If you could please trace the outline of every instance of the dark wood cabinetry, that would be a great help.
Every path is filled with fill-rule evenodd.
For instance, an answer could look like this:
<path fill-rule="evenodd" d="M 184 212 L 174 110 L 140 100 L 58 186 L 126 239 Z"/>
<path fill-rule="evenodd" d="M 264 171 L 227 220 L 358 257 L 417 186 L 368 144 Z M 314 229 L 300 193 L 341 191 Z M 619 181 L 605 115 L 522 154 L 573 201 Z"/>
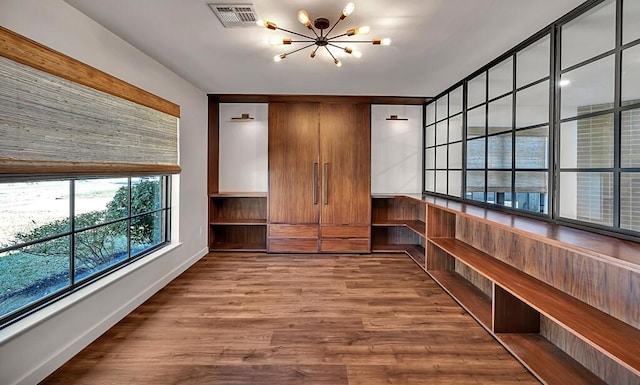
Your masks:
<path fill-rule="evenodd" d="M 370 247 L 370 132 L 370 108 L 369 104 L 329 103 L 271 103 L 269 110 L 269 210 L 268 249 L 272 252 L 370 252 Z"/>

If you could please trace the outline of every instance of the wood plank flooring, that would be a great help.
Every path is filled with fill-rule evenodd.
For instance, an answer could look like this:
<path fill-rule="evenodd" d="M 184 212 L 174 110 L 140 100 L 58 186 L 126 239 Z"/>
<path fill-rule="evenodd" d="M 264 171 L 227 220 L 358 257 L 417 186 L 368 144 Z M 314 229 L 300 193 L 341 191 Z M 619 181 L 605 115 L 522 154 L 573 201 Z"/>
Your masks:
<path fill-rule="evenodd" d="M 438 286 L 404 254 L 344 255 L 281 255 L 226 253 L 208 255 L 133 312 L 45 380 L 42 384 L 283 384 L 372 385 L 381 384 L 538 384 L 536 380 Z"/>

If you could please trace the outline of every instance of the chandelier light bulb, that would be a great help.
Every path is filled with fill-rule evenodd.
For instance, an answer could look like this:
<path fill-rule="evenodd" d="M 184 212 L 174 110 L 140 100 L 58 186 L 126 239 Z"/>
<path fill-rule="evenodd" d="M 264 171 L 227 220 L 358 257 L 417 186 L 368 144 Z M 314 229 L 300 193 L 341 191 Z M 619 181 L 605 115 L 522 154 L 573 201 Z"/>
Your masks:
<path fill-rule="evenodd" d="M 370 31 L 370 27 L 368 26 L 364 26 L 356 28 L 356 34 L 360 35 L 361 34 L 368 34 Z"/>
<path fill-rule="evenodd" d="M 343 19 L 350 15 L 354 10 L 355 9 L 355 5 L 353 2 L 349 2 L 345 7 L 342 12 L 342 14 L 340 18 Z"/>
<path fill-rule="evenodd" d="M 276 24 L 267 20 L 266 20 L 261 19 L 256 21 L 256 24 L 261 27 L 267 28 L 272 30 L 276 30 L 277 28 Z"/>
<path fill-rule="evenodd" d="M 359 51 L 355 50 L 350 47 L 345 47 L 344 50 L 346 53 L 352 55 L 353 57 L 360 58 L 362 57 L 362 53 Z"/>
<path fill-rule="evenodd" d="M 275 63 L 276 62 L 280 62 L 283 59 L 287 57 L 286 53 L 282 53 L 278 55 L 275 55 L 273 59 Z"/>
<path fill-rule="evenodd" d="M 289 45 L 292 43 L 292 39 L 290 38 L 283 38 L 277 37 L 273 37 L 269 39 L 269 44 L 273 46 L 282 45 Z"/>
<path fill-rule="evenodd" d="M 342 62 L 340 60 L 336 58 L 337 59 L 334 59 L 335 66 L 336 65 L 339 69 L 342 65 Z"/>
<path fill-rule="evenodd" d="M 363 27 L 352 28 L 347 30 L 346 35 L 348 36 L 352 36 L 357 34 L 359 35 L 364 34 L 368 34 L 370 31 L 370 27 L 368 26 L 361 26 Z"/>
<path fill-rule="evenodd" d="M 307 27 L 309 27 L 311 26 L 311 22 L 310 18 L 308 14 L 305 10 L 299 10 L 297 14 L 297 18 L 299 22 Z"/>
<path fill-rule="evenodd" d="M 374 38 L 372 41 L 373 45 L 387 45 L 387 46 L 391 44 L 391 39 L 387 38 Z"/>

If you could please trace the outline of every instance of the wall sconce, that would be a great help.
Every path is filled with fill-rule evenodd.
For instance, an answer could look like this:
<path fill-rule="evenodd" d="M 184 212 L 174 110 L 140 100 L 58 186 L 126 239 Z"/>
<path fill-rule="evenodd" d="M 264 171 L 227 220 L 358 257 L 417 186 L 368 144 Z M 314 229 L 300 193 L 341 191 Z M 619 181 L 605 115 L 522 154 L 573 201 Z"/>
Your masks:
<path fill-rule="evenodd" d="M 253 120 L 254 118 L 249 115 L 251 114 L 246 113 L 242 113 L 241 116 L 237 117 L 233 117 L 232 116 L 231 121 L 236 122 L 243 122 Z"/>
<path fill-rule="evenodd" d="M 392 121 L 406 121 L 409 119 L 407 118 L 399 118 L 398 115 L 390 115 L 390 117 L 385 120 Z"/>

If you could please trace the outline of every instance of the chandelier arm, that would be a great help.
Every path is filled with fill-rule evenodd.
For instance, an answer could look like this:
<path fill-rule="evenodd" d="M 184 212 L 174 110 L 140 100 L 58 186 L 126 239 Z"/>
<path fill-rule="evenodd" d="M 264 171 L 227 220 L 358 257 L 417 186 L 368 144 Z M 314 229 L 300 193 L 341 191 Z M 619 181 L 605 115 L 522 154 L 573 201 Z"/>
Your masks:
<path fill-rule="evenodd" d="M 333 43 L 341 43 L 345 44 L 356 43 L 372 43 L 372 40 L 356 40 L 348 41 L 350 40 L 344 41 L 334 41 L 332 40 L 330 44 Z"/>
<path fill-rule="evenodd" d="M 313 46 L 315 45 L 315 41 L 314 43 L 307 45 L 298 49 L 291 51 L 284 54 L 287 55 L 287 56 L 300 51 Z"/>
<path fill-rule="evenodd" d="M 337 35 L 333 37 L 327 39 L 330 40 L 334 40 L 334 39 L 346 36 L 348 36 L 348 34 L 346 33 L 342 33 L 344 34 Z"/>
<path fill-rule="evenodd" d="M 332 53 L 327 46 L 324 46 L 324 47 L 329 54 L 334 60 L 335 61 L 336 59 L 334 55 Z"/>
<path fill-rule="evenodd" d="M 338 48 L 342 50 L 345 50 L 345 47 L 342 47 L 338 45 L 332 43 L 328 43 L 328 45 Z"/>
<path fill-rule="evenodd" d="M 277 30 L 281 30 L 285 32 L 289 33 L 309 39 L 309 41 L 315 41 L 315 39 L 313 37 L 305 35 L 292 31 L 280 27 L 276 27 Z"/>
<path fill-rule="evenodd" d="M 308 28 L 311 30 L 312 30 L 312 31 L 316 37 L 317 38 L 319 38 L 320 37 L 317 32 L 315 28 L 314 27 L 310 25 Z"/>
<path fill-rule="evenodd" d="M 338 18 L 336 22 L 334 24 L 329 30 L 326 34 L 327 37 L 333 30 L 342 19 L 340 18 Z"/>

